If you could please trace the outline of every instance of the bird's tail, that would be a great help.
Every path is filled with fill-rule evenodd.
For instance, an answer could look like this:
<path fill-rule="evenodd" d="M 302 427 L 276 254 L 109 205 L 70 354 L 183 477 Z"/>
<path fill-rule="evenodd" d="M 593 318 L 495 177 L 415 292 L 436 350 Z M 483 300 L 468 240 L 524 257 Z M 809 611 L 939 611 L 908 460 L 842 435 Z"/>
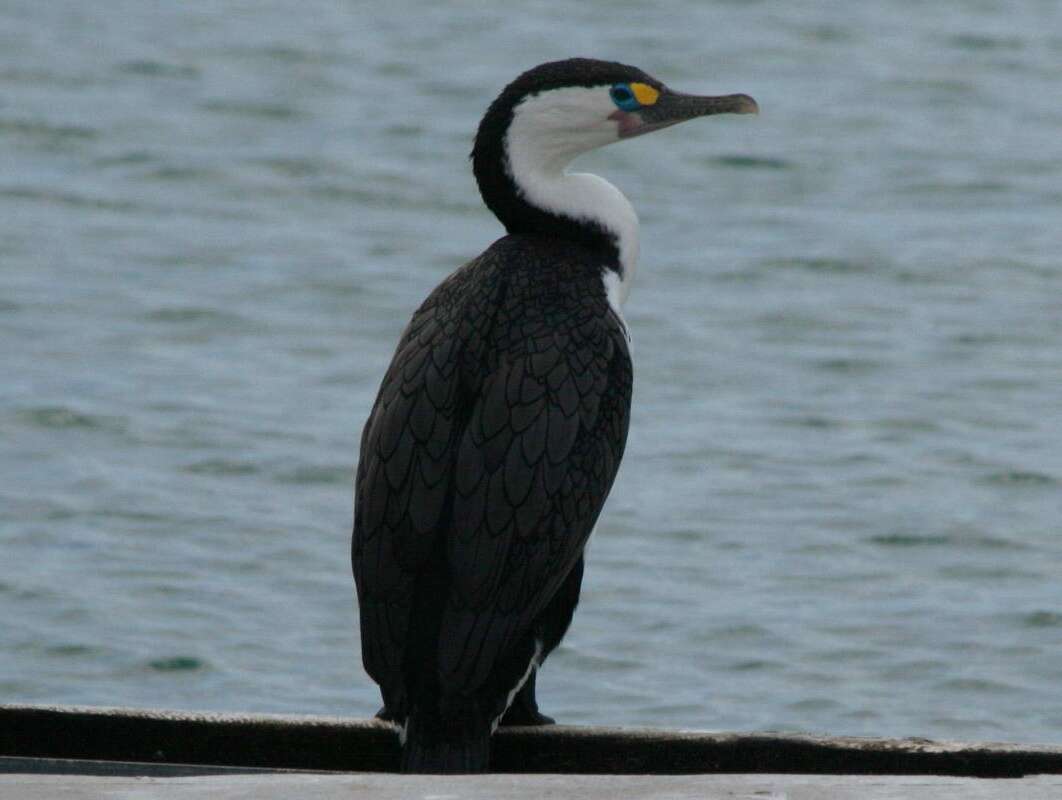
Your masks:
<path fill-rule="evenodd" d="M 483 773 L 488 769 L 490 757 L 490 728 L 484 725 L 481 731 L 463 731 L 454 737 L 454 730 L 447 731 L 445 726 L 436 725 L 414 714 L 408 721 L 405 742 L 402 749 L 400 770 L 404 773 L 439 774 Z"/>

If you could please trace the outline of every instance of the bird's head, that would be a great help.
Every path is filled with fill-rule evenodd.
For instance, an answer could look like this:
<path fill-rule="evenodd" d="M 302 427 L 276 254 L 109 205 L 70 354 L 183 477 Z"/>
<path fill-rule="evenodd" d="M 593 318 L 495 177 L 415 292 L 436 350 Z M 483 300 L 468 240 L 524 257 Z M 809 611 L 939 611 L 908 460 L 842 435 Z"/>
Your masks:
<path fill-rule="evenodd" d="M 619 192 L 609 185 L 612 195 L 586 179 L 564 182 L 565 166 L 583 152 L 702 116 L 724 113 L 756 113 L 756 102 L 748 95 L 698 96 L 675 92 L 638 68 L 613 62 L 577 58 L 542 64 L 523 73 L 505 88 L 488 109 L 479 126 L 472 154 L 473 168 L 483 199 L 509 232 L 548 232 L 614 251 L 622 231 L 637 224 L 636 215 Z"/>
<path fill-rule="evenodd" d="M 613 142 L 654 131 L 701 116 L 725 113 L 757 113 L 758 106 L 749 95 L 699 96 L 676 92 L 636 67 L 591 59 L 574 58 L 540 65 L 524 73 L 506 87 L 490 107 L 480 126 L 473 155 L 496 144 L 507 144 L 510 151 L 517 148 L 533 150 L 545 168 L 561 168 L 577 155 Z"/>

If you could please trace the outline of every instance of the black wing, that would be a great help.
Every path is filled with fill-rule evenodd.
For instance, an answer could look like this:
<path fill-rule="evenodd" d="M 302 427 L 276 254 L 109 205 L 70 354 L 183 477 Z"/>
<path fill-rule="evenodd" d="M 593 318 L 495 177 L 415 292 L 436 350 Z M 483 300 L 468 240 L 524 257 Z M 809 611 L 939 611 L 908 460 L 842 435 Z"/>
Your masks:
<path fill-rule="evenodd" d="M 386 690 L 402 677 L 417 587 L 423 582 L 428 559 L 443 534 L 448 569 L 437 655 L 440 687 L 446 693 L 468 693 L 481 686 L 498 658 L 526 633 L 579 558 L 614 479 L 623 452 L 629 419 L 631 368 L 624 329 L 608 308 L 598 273 L 583 283 L 562 274 L 548 286 L 530 286 L 511 274 L 487 269 L 482 257 L 441 285 L 415 316 L 402 339 L 364 432 L 357 479 L 353 558 L 362 625 L 363 659 L 368 673 Z"/>
<path fill-rule="evenodd" d="M 580 557 L 613 482 L 623 452 L 628 426 L 631 375 L 626 340 L 615 319 L 606 313 L 575 324 L 560 319 L 547 324 L 522 355 L 506 354 L 485 382 L 458 449 L 456 493 L 448 548 L 451 588 L 440 631 L 439 669 L 442 687 L 457 694 L 472 691 L 484 682 L 498 658 L 526 634 Z"/>
<path fill-rule="evenodd" d="M 482 273 L 480 259 L 471 263 L 442 283 L 416 312 L 401 339 L 363 432 L 355 489 L 355 514 L 352 544 L 352 562 L 359 603 L 363 659 L 366 670 L 386 692 L 401 681 L 418 576 L 446 524 L 445 516 L 452 487 L 460 408 L 462 345 L 476 338 L 469 321 L 489 316 L 497 286 Z"/>

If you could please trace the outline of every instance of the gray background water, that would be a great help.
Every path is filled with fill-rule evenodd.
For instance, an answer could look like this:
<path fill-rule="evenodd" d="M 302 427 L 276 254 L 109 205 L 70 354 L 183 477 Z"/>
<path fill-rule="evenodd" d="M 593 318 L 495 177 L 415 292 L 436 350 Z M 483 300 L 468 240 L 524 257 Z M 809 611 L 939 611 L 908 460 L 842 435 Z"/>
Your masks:
<path fill-rule="evenodd" d="M 762 116 L 697 121 L 583 159 L 626 191 L 643 218 L 643 262 L 627 313 L 634 337 L 636 403 L 626 460 L 592 545 L 583 601 L 571 633 L 540 678 L 544 709 L 567 722 L 1048 741 L 1062 741 L 1062 264 L 1062 15 L 1056 2 L 570 3 L 534 0 L 509 9 L 480 3 L 212 2 L 1 0 L 0 22 L 0 700 L 370 715 L 379 699 L 360 667 L 347 554 L 356 440 L 397 336 L 414 307 L 447 272 L 485 247 L 501 230 L 479 201 L 466 159 L 480 113 L 504 83 L 535 62 L 576 54 L 627 60 L 685 91 L 752 93 Z"/>

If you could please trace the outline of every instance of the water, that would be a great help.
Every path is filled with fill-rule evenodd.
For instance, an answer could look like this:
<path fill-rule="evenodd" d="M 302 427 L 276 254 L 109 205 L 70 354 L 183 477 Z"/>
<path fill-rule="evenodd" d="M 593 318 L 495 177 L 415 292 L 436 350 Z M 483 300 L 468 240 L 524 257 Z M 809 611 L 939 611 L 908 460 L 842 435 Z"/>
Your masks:
<path fill-rule="evenodd" d="M 529 2 L 515 10 L 416 3 L 169 3 L 6 0 L 0 7 L 0 580 L 0 700 L 364 715 L 377 710 L 378 693 L 361 671 L 347 554 L 357 437 L 401 327 L 431 286 L 500 233 L 477 197 L 466 156 L 484 106 L 517 71 L 550 58 L 589 54 L 634 62 L 681 90 L 752 93 L 764 110 L 760 117 L 703 120 L 593 154 L 582 163 L 623 187 L 643 218 L 642 265 L 626 314 L 634 336 L 636 395 L 628 454 L 592 545 L 583 600 L 572 631 L 539 680 L 544 710 L 567 722 L 1056 742 L 1062 737 L 1062 437 L 1059 421 L 1062 351 L 1062 114 L 1057 102 L 1062 20 L 1054 2 L 716 3 L 641 4 Z"/>

